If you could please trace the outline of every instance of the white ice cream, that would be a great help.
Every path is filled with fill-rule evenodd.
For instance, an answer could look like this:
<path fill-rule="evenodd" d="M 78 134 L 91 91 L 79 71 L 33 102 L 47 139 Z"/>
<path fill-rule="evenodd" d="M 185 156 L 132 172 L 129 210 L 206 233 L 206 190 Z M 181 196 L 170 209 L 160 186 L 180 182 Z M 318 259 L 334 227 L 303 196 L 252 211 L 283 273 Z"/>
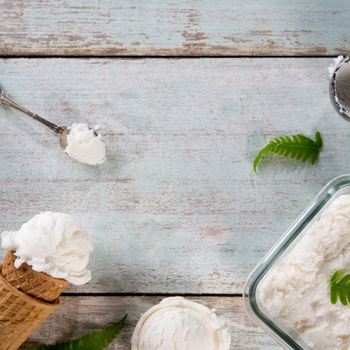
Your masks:
<path fill-rule="evenodd" d="M 87 124 L 75 123 L 69 128 L 69 132 L 67 136 L 67 146 L 65 152 L 72 158 L 82 163 L 85 163 L 91 165 L 95 165 L 102 164 L 106 159 L 106 147 L 103 141 L 100 134 L 96 135 L 93 129 L 90 129 Z"/>
<path fill-rule="evenodd" d="M 328 205 L 317 219 L 306 227 L 300 239 L 288 253 L 280 258 L 259 284 L 257 292 L 258 301 L 266 312 L 278 323 L 290 328 L 299 334 L 302 340 L 313 349 L 322 350 L 350 350 L 350 307 L 345 307 L 338 302 L 335 306 L 330 303 L 329 282 L 331 276 L 336 270 L 343 269 L 350 273 L 350 195 L 341 195 Z"/>
<path fill-rule="evenodd" d="M 71 215 L 59 213 L 44 212 L 35 216 L 21 227 L 18 231 L 12 232 L 4 232 L 0 235 L 2 240 L 1 247 L 7 250 L 12 250 L 17 258 L 14 265 L 18 267 L 24 262 L 32 266 L 33 270 L 46 273 L 56 278 L 62 278 L 75 285 L 81 285 L 87 283 L 91 278 L 91 273 L 87 268 L 89 258 L 89 254 L 93 248 L 92 244 L 86 232 L 81 225 L 76 222 Z"/>
<path fill-rule="evenodd" d="M 131 344 L 131 350 L 228 350 L 230 346 L 230 334 L 216 315 L 214 310 L 211 310 L 205 306 L 188 300 L 181 297 L 164 298 L 159 304 L 149 309 L 140 319 L 133 333 Z"/>

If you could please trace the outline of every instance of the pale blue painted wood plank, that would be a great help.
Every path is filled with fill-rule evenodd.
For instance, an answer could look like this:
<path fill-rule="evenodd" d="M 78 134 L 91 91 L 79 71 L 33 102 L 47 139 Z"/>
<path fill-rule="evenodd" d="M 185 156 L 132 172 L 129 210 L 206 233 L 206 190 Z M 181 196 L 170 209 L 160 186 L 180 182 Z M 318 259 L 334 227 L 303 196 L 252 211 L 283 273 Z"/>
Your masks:
<path fill-rule="evenodd" d="M 119 337 L 108 349 L 130 350 L 130 341 L 133 330 L 141 314 L 160 301 L 161 298 L 148 296 L 140 297 L 118 297 L 114 296 L 104 297 L 75 297 L 64 297 L 62 306 L 49 318 L 23 347 L 27 349 L 34 344 L 53 344 L 82 335 L 110 324 L 114 323 L 126 313 L 128 313 L 128 320 L 126 325 Z M 231 334 L 232 340 L 230 349 L 260 350 L 264 349 L 275 350 L 281 349 L 272 338 L 267 335 L 259 328 L 252 323 L 245 311 L 242 298 L 216 297 L 196 297 L 190 299 L 215 309 L 219 316 L 224 319 Z"/>
<path fill-rule="evenodd" d="M 94 277 L 90 284 L 75 291 L 94 292 L 204 293 L 240 293 L 248 273 L 307 205 L 326 182 L 335 176 L 349 171 L 348 150 L 350 143 L 350 127 L 333 110 L 328 98 L 327 68 L 331 59 L 203 59 L 179 60 L 27 59 L 0 60 L 0 83 L 21 103 L 61 124 L 68 125 L 78 120 L 101 124 L 110 153 L 110 159 L 100 168 L 92 168 L 72 162 L 61 153 L 57 139 L 39 125 L 12 111 L 0 111 L 1 142 L 0 147 L 0 231 L 15 228 L 41 210 L 55 210 L 76 213 L 93 237 L 96 246 L 91 263 Z M 296 163 L 275 161 L 270 167 L 263 165 L 259 177 L 253 173 L 252 162 L 259 149 L 273 136 L 303 132 L 312 136 L 316 129 L 324 134 L 325 147 L 317 167 L 305 166 L 299 167 Z"/>
<path fill-rule="evenodd" d="M 333 55 L 349 52 L 350 46 L 348 18 L 350 17 L 350 8 L 347 0 L 326 1 L 286 0 L 241 0 L 237 1 L 225 0 L 180 0 L 176 1 L 166 0 L 131 1 L 115 0 L 39 1 L 24 1 L 0 0 L 0 55 L 173 55 Z"/>

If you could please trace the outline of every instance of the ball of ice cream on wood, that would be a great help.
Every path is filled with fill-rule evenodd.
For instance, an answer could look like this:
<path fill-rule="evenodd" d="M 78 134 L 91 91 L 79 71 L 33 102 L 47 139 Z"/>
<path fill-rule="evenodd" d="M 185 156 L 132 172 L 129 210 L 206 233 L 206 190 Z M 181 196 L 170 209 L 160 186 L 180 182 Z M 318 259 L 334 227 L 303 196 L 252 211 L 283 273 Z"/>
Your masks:
<path fill-rule="evenodd" d="M 82 163 L 93 165 L 98 165 L 103 163 L 107 158 L 106 154 L 107 154 L 105 145 L 100 134 L 97 133 L 98 127 L 91 129 L 87 124 L 79 123 L 75 123 L 67 129 L 66 146 L 64 150 L 70 157 Z"/>
<path fill-rule="evenodd" d="M 81 285 L 91 280 L 91 273 L 87 268 L 90 253 L 93 248 L 92 244 L 85 230 L 71 215 L 59 213 L 45 212 L 35 216 L 17 231 L 10 231 L 2 233 L 1 247 L 8 250 L 2 266 L 0 264 L 0 337 L 2 345 L 8 350 L 16 350 L 59 305 L 59 296 L 70 284 Z"/>
<path fill-rule="evenodd" d="M 152 307 L 141 317 L 133 333 L 131 344 L 131 350 L 174 350 L 178 349 L 185 350 L 228 350 L 230 347 L 231 338 L 229 333 L 223 322 L 219 319 L 214 311 L 205 306 L 181 297 L 170 297 L 162 300 L 159 304 Z"/>

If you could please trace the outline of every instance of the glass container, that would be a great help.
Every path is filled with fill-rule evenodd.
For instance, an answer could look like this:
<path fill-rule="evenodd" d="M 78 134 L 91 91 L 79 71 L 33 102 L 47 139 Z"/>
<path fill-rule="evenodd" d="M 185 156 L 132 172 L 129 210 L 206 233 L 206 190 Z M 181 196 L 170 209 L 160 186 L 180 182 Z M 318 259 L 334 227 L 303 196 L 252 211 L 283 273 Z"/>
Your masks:
<path fill-rule="evenodd" d="M 262 279 L 270 270 L 278 260 L 290 251 L 303 235 L 304 229 L 315 220 L 317 219 L 324 208 L 332 201 L 341 195 L 350 194 L 350 174 L 336 177 L 325 186 L 312 202 L 262 260 L 251 273 L 245 286 L 244 295 L 247 311 L 254 321 L 258 324 L 280 344 L 285 349 L 311 350 L 311 348 L 304 343 L 296 332 L 279 324 L 269 317 L 260 304 L 257 294 L 257 290 Z"/>

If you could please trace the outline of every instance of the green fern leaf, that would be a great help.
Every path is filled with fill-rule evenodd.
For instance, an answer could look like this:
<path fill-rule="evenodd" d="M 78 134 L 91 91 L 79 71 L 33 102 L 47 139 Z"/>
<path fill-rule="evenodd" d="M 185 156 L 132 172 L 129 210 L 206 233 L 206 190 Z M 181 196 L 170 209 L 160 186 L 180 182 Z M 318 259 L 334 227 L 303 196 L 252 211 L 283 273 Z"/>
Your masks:
<path fill-rule="evenodd" d="M 127 318 L 127 314 L 119 321 L 114 325 L 109 326 L 101 330 L 93 332 L 74 340 L 59 344 L 51 346 L 40 346 L 31 348 L 30 350 L 102 350 L 106 349 L 119 334 L 123 328 Z"/>
<path fill-rule="evenodd" d="M 338 300 L 339 299 L 342 304 L 346 306 L 350 303 L 350 274 L 346 274 L 344 270 L 337 270 L 332 276 L 330 280 L 330 300 L 332 304 L 336 304 Z"/>
<path fill-rule="evenodd" d="M 306 160 L 310 160 L 311 164 L 315 164 L 318 158 L 319 153 L 322 148 L 323 144 L 322 138 L 320 132 L 315 132 L 315 141 L 301 134 L 298 134 L 290 136 L 283 136 L 272 139 L 258 154 L 254 161 L 254 171 L 257 172 L 257 168 L 259 164 L 263 158 L 266 154 L 271 153 L 305 162 Z"/>

